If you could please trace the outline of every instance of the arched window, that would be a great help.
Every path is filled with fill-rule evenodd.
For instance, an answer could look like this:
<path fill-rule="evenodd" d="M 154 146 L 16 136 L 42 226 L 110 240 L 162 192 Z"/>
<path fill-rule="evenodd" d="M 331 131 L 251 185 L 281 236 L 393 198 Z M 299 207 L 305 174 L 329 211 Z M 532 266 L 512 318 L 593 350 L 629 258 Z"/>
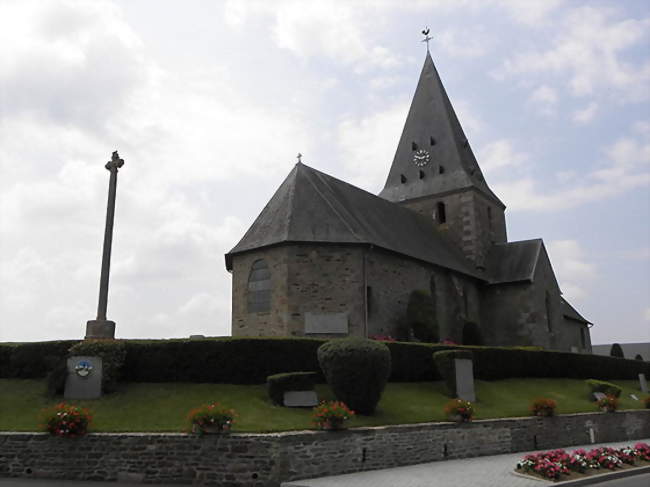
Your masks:
<path fill-rule="evenodd" d="M 263 259 L 258 259 L 252 265 L 248 280 L 247 293 L 248 313 L 259 312 L 265 312 L 270 310 L 271 298 L 271 274 L 267 264 Z"/>
<path fill-rule="evenodd" d="M 436 206 L 436 218 L 439 224 L 447 223 L 446 222 L 446 211 L 445 204 L 442 202 L 438 202 Z"/>

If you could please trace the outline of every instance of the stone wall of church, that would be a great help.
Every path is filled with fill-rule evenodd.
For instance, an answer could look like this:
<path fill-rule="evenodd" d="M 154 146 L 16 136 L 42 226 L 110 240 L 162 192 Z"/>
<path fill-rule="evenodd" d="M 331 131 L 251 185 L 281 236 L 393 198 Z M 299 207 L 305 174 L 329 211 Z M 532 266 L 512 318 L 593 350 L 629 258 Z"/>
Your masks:
<path fill-rule="evenodd" d="M 366 255 L 366 264 L 368 295 L 368 311 L 369 335 L 389 335 L 394 337 L 402 335 L 404 331 L 399 325 L 405 321 L 409 297 L 412 291 L 421 290 L 430 294 L 433 298 L 440 330 L 440 339 L 449 338 L 459 342 L 462 338 L 462 326 L 466 320 L 478 322 L 480 313 L 478 292 L 474 280 L 438 267 L 410 259 L 378 249 L 369 249 Z"/>
<path fill-rule="evenodd" d="M 483 312 L 482 317 L 486 327 L 490 329 L 490 339 L 492 343 L 506 346 L 525 345 L 540 346 L 548 349 L 570 351 L 572 346 L 580 348 L 581 340 L 575 327 L 567 327 L 561 308 L 560 291 L 547 255 L 543 249 L 537 264 L 533 283 L 527 282 L 487 286 L 484 295 L 482 306 Z"/>
<path fill-rule="evenodd" d="M 472 261 L 480 268 L 484 265 L 487 253 L 492 243 L 501 243 L 506 242 L 506 230 L 505 217 L 503 209 L 473 189 L 469 189 L 438 196 L 434 196 L 405 201 L 400 204 L 426 217 L 440 222 L 440 216 L 437 209 L 437 203 L 442 202 L 445 206 L 445 222 L 439 224 L 438 228 L 441 234 L 450 240 Z"/>
<path fill-rule="evenodd" d="M 365 336 L 365 291 L 363 261 L 364 250 L 361 246 L 303 244 L 287 246 L 288 272 L 287 304 L 287 326 L 288 336 L 305 336 L 306 314 L 325 318 L 338 316 L 342 313 L 347 314 L 348 332 L 349 336 Z M 321 337 L 342 336 L 337 334 L 320 333 L 308 335 Z"/>
<path fill-rule="evenodd" d="M 564 317 L 562 328 L 562 340 L 568 344 L 570 351 L 572 346 L 575 347 L 575 351 L 586 353 L 591 353 L 591 343 L 589 329 L 584 323 Z"/>
<path fill-rule="evenodd" d="M 233 256 L 232 281 L 232 336 L 287 336 L 287 288 L 288 276 L 287 255 L 287 247 L 279 246 L 254 251 Z M 261 312 L 249 312 L 247 299 L 248 281 L 253 263 L 260 259 L 264 259 L 270 271 L 271 277 L 271 303 L 269 311 Z"/>

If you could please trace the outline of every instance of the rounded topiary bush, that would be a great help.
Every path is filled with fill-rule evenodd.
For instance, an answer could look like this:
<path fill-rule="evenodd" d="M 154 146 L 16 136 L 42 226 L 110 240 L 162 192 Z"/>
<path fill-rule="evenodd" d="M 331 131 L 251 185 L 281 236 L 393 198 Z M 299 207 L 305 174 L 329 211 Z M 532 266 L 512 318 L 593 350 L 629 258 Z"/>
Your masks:
<path fill-rule="evenodd" d="M 391 357 L 389 349 L 385 344 L 371 340 L 359 338 L 346 338 L 329 341 L 318 348 L 318 360 L 327 381 L 337 398 L 357 413 L 367 415 L 373 413 L 378 403 L 391 371 Z"/>

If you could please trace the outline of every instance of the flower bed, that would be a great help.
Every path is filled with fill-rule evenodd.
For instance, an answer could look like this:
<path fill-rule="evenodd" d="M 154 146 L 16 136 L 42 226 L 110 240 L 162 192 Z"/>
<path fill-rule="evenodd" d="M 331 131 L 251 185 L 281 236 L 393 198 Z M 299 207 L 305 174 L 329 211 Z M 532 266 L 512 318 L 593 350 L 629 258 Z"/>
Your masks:
<path fill-rule="evenodd" d="M 569 453 L 562 449 L 558 449 L 540 453 L 526 455 L 516 466 L 516 471 L 548 480 L 558 481 L 571 480 L 592 474 L 603 473 L 624 468 L 630 468 L 650 465 L 650 446 L 646 443 L 638 443 L 631 447 L 626 447 L 618 449 L 603 447 L 593 449 L 589 451 L 579 449 Z"/>
<path fill-rule="evenodd" d="M 222 406 L 217 402 L 211 404 L 201 406 L 190 411 L 188 415 L 188 420 L 190 424 L 191 432 L 199 434 L 227 432 L 230 431 L 237 415 L 234 409 L 230 409 Z"/>
<path fill-rule="evenodd" d="M 345 422 L 355 415 L 354 411 L 350 410 L 345 403 L 338 401 L 323 401 L 317 406 L 313 408 L 312 421 L 315 426 L 319 429 L 333 431 L 343 429 Z"/>
<path fill-rule="evenodd" d="M 92 420 L 90 410 L 76 406 L 64 403 L 60 403 L 55 406 L 42 411 L 42 415 L 43 429 L 52 435 L 62 437 L 73 438 L 83 436 L 87 433 L 88 427 Z"/>

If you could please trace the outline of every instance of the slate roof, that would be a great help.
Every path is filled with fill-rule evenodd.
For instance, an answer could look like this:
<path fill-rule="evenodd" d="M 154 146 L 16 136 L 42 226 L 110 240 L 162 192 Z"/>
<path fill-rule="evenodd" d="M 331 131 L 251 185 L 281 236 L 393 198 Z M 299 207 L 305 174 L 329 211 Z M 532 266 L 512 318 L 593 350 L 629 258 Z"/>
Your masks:
<path fill-rule="evenodd" d="M 468 260 L 439 233 L 433 221 L 414 212 L 298 162 L 240 241 L 226 256 L 226 268 L 232 270 L 232 256 L 238 253 L 282 243 L 297 242 L 351 244 L 365 244 L 374 246 L 480 278 Z"/>
<path fill-rule="evenodd" d="M 506 207 L 490 189 L 486 182 L 441 81 L 430 54 L 427 53 L 415 93 L 385 186 L 379 196 L 392 201 L 399 201 L 473 187 L 502 207 Z M 430 156 L 429 162 L 420 168 L 413 163 L 414 151 L 413 143 L 417 143 L 417 149 L 426 150 Z M 444 166 L 444 173 L 440 174 L 440 165 Z M 402 182 L 402 176 L 406 177 L 406 182 Z"/>
<path fill-rule="evenodd" d="M 533 281 L 536 266 L 543 243 L 542 239 L 534 239 L 529 240 L 495 244 L 490 248 L 486 260 L 486 273 L 489 277 L 489 283 L 494 284 L 527 281 Z"/>
<path fill-rule="evenodd" d="M 565 299 L 561 296 L 561 303 L 563 315 L 568 318 L 587 324 L 592 324 L 587 320 Z"/>

